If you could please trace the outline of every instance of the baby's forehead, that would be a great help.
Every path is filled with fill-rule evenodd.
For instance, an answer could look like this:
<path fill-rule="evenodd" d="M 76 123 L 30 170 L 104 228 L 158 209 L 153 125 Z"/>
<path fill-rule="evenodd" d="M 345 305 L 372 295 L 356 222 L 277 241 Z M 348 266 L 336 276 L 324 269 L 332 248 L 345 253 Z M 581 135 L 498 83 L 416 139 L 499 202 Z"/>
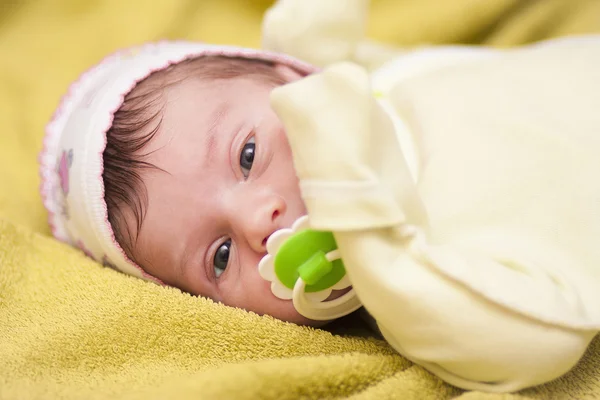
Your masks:
<path fill-rule="evenodd" d="M 152 73 L 145 79 L 137 83 L 126 97 L 121 109 L 131 115 L 132 120 L 148 118 L 166 106 L 170 106 L 170 102 L 181 94 L 182 90 L 191 86 L 196 90 L 201 91 L 201 96 L 189 96 L 191 101 L 201 101 L 204 106 L 208 106 L 205 100 L 217 100 L 223 96 L 233 96 L 233 100 L 239 96 L 247 97 L 243 90 L 237 90 L 240 81 L 266 85 L 272 87 L 286 82 L 278 72 L 275 63 L 262 60 L 233 57 L 217 56 L 202 56 L 188 59 Z M 166 97 L 174 92 L 175 96 Z"/>
<path fill-rule="evenodd" d="M 209 81 L 192 79 L 183 81 L 164 90 L 159 101 L 152 106 L 160 108 L 155 123 L 146 125 L 140 133 L 142 135 L 152 132 L 153 137 L 139 153 L 146 155 L 146 160 L 164 170 L 181 174 L 184 166 L 192 166 L 197 163 L 197 159 L 209 149 L 219 152 L 227 151 L 221 140 L 225 133 L 239 128 L 233 125 L 245 123 L 256 104 L 261 91 L 259 87 L 255 87 L 250 83 L 228 81 Z M 263 96 L 268 97 L 268 91 L 265 90 Z"/>

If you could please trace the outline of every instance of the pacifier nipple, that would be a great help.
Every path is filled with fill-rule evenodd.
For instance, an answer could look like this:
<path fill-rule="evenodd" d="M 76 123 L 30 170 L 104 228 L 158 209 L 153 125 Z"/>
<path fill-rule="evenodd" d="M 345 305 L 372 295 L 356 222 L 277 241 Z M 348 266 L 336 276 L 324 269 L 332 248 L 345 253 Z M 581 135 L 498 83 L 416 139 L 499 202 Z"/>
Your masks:
<path fill-rule="evenodd" d="M 291 227 L 279 230 L 272 234 L 267 241 L 266 246 L 268 254 L 261 260 L 258 267 L 260 275 L 265 279 L 271 282 L 271 291 L 276 297 L 286 300 L 292 300 L 295 308 L 301 315 L 314 320 L 330 320 L 346 315 L 361 307 L 353 289 L 336 299 L 329 301 L 324 301 L 331 296 L 332 290 L 341 290 L 352 286 L 348 278 L 336 243 L 333 234 L 329 232 L 317 231 L 310 229 L 308 216 L 302 216 Z"/>

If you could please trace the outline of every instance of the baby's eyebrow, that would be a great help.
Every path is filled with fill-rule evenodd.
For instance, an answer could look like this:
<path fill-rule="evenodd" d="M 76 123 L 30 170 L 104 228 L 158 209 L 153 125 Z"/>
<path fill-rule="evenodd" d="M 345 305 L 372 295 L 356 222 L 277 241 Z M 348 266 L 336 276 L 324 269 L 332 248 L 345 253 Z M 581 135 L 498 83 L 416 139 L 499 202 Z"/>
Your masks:
<path fill-rule="evenodd" d="M 205 261 L 202 255 L 206 252 L 210 244 L 205 243 L 201 243 L 198 245 L 197 237 L 194 235 L 189 235 L 184 241 L 183 249 L 180 254 L 179 260 L 177 263 L 177 272 L 180 277 L 185 277 L 189 268 L 201 268 L 201 279 L 205 284 L 209 284 L 210 280 L 206 270 Z"/>
<path fill-rule="evenodd" d="M 222 102 L 214 109 L 209 118 L 210 124 L 208 129 L 206 133 L 206 155 L 205 159 L 208 164 L 212 163 L 215 153 L 216 147 L 216 138 L 224 116 L 230 108 L 228 102 Z"/>
<path fill-rule="evenodd" d="M 222 121 L 222 118 L 230 108 L 228 101 L 224 101 L 219 103 L 217 107 L 214 109 L 209 118 L 209 121 L 211 121 L 208 131 L 209 133 L 217 130 L 219 126 Z"/>

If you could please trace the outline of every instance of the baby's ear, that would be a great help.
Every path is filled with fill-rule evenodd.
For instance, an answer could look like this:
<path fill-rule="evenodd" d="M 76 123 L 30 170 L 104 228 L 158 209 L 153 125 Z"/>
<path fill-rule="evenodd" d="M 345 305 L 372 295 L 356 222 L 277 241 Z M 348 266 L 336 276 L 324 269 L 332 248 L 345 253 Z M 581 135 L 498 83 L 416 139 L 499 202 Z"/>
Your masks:
<path fill-rule="evenodd" d="M 290 83 L 298 80 L 302 78 L 303 77 L 299 72 L 292 68 L 286 65 L 280 64 L 276 64 L 275 67 L 275 71 L 283 78 L 284 78 L 287 83 Z"/>

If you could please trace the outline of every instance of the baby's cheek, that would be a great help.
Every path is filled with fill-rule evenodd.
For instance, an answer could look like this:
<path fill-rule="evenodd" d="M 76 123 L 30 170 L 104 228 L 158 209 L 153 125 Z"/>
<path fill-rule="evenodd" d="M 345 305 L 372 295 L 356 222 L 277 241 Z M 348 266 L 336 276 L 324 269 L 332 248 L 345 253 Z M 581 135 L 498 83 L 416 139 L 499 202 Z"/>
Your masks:
<path fill-rule="evenodd" d="M 260 308 L 266 300 L 270 291 L 269 282 L 263 279 L 258 273 L 258 267 L 253 265 L 242 265 L 239 276 L 227 277 L 228 281 L 221 285 L 220 291 L 222 295 L 223 301 L 226 305 L 245 309 L 249 311 L 260 313 Z"/>
<path fill-rule="evenodd" d="M 291 300 L 282 300 L 273 295 L 270 288 L 271 283 L 261 278 L 256 267 L 255 273 L 246 274 L 245 279 L 240 280 L 240 285 L 234 290 L 227 295 L 229 301 L 225 300 L 225 304 L 254 312 L 260 315 L 268 315 L 281 320 L 294 323 L 301 325 L 306 325 L 319 326 L 324 324 L 312 321 L 300 315 L 295 309 Z"/>

